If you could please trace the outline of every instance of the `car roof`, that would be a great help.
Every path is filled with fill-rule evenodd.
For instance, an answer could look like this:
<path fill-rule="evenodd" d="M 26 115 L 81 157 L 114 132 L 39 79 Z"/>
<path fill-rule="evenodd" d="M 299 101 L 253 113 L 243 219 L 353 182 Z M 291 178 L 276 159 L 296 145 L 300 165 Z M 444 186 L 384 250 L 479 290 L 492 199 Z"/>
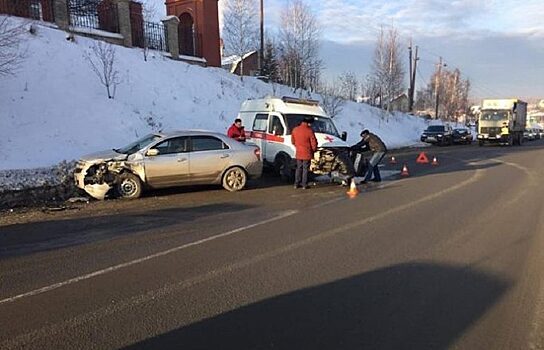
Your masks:
<path fill-rule="evenodd" d="M 203 136 L 201 135 L 225 136 L 224 134 L 217 132 L 209 130 L 195 129 L 188 129 L 186 130 L 182 130 L 162 131 L 156 134 L 160 135 L 162 137 L 166 137 L 187 136 Z"/>

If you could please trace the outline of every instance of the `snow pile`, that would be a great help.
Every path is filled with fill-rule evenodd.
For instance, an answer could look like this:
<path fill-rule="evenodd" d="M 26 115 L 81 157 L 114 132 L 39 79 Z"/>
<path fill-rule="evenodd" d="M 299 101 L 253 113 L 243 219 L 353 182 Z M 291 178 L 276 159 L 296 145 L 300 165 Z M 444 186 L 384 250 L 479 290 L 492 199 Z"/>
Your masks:
<path fill-rule="evenodd" d="M 225 132 L 236 116 L 242 102 L 249 98 L 261 98 L 269 95 L 293 96 L 292 90 L 284 86 L 268 84 L 253 78 L 241 79 L 220 68 L 204 68 L 169 59 L 159 52 L 151 52 L 146 63 L 141 49 L 132 49 L 116 46 L 117 68 L 122 82 L 117 88 L 115 99 L 108 99 L 105 90 L 84 58 L 94 40 L 76 35 L 74 41 L 68 41 L 63 31 L 36 24 L 36 34 L 26 34 L 24 49 L 27 55 L 15 77 L 0 77 L 0 170 L 4 170 L 0 178 L 2 188 L 20 188 L 30 184 L 54 182 L 55 175 L 46 169 L 25 171 L 5 171 L 12 169 L 48 168 L 63 161 L 71 161 L 91 152 L 120 147 L 151 131 L 159 130 L 195 128 Z M 402 114 L 391 115 L 367 105 L 348 102 L 335 120 L 340 131 L 347 131 L 350 144 L 358 141 L 361 129 L 367 128 L 381 136 L 390 149 L 418 144 L 421 131 L 426 127 L 425 121 L 419 118 Z M 314 95 L 305 97 L 320 98 Z"/>

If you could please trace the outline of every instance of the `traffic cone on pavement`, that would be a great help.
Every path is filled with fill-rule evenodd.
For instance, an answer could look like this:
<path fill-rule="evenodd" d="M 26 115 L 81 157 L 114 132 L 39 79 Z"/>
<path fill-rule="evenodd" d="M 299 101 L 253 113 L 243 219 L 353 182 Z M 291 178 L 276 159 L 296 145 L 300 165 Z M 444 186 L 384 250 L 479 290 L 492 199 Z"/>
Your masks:
<path fill-rule="evenodd" d="M 397 164 L 396 158 L 393 156 L 392 155 L 390 162 L 390 164 Z"/>
<path fill-rule="evenodd" d="M 434 156 L 431 164 L 434 166 L 438 166 L 439 164 L 437 160 L 436 156 Z"/>
<path fill-rule="evenodd" d="M 409 173 L 408 168 L 406 162 L 403 166 L 402 170 L 400 175 L 403 177 L 408 177 L 409 175 Z"/>
<path fill-rule="evenodd" d="M 354 198 L 358 195 L 359 191 L 356 185 L 355 180 L 356 179 L 352 178 L 349 190 L 346 193 L 350 198 Z"/>

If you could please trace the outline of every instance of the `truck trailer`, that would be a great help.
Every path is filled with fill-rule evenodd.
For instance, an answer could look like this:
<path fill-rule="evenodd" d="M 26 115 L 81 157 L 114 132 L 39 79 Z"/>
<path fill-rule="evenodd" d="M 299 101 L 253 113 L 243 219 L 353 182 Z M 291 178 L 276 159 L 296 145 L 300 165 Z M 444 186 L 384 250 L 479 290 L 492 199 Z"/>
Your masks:
<path fill-rule="evenodd" d="M 478 122 L 478 133 L 477 138 L 480 147 L 487 143 L 497 143 L 503 145 L 521 145 L 523 141 L 523 133 L 525 128 L 527 115 L 527 103 L 518 99 L 486 99 L 482 101 L 482 106 Z"/>

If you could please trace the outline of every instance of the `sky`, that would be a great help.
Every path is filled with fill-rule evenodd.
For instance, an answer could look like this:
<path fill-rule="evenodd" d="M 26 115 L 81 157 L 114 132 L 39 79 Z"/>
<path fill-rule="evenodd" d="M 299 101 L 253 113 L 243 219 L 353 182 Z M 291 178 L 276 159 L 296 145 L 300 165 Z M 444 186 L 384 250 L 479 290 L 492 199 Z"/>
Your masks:
<path fill-rule="evenodd" d="M 369 72 L 377 34 L 381 27 L 394 27 L 398 29 L 406 50 L 410 40 L 420 48 L 419 72 L 416 84 L 420 87 L 425 84 L 441 55 L 450 69 L 457 68 L 472 82 L 472 94 L 473 98 L 496 97 L 507 97 L 544 98 L 544 23 L 542 19 L 544 0 L 449 0 L 331 0 L 315 1 L 305 0 L 314 7 L 322 32 L 320 53 L 325 65 L 324 79 L 332 79 L 345 71 L 352 71 L 362 77 Z M 265 19 L 267 35 L 273 35 L 279 27 L 281 11 L 290 0 L 265 0 Z M 408 65 L 408 54 L 405 50 L 406 70 Z M 221 8 L 226 0 L 218 0 Z"/>

